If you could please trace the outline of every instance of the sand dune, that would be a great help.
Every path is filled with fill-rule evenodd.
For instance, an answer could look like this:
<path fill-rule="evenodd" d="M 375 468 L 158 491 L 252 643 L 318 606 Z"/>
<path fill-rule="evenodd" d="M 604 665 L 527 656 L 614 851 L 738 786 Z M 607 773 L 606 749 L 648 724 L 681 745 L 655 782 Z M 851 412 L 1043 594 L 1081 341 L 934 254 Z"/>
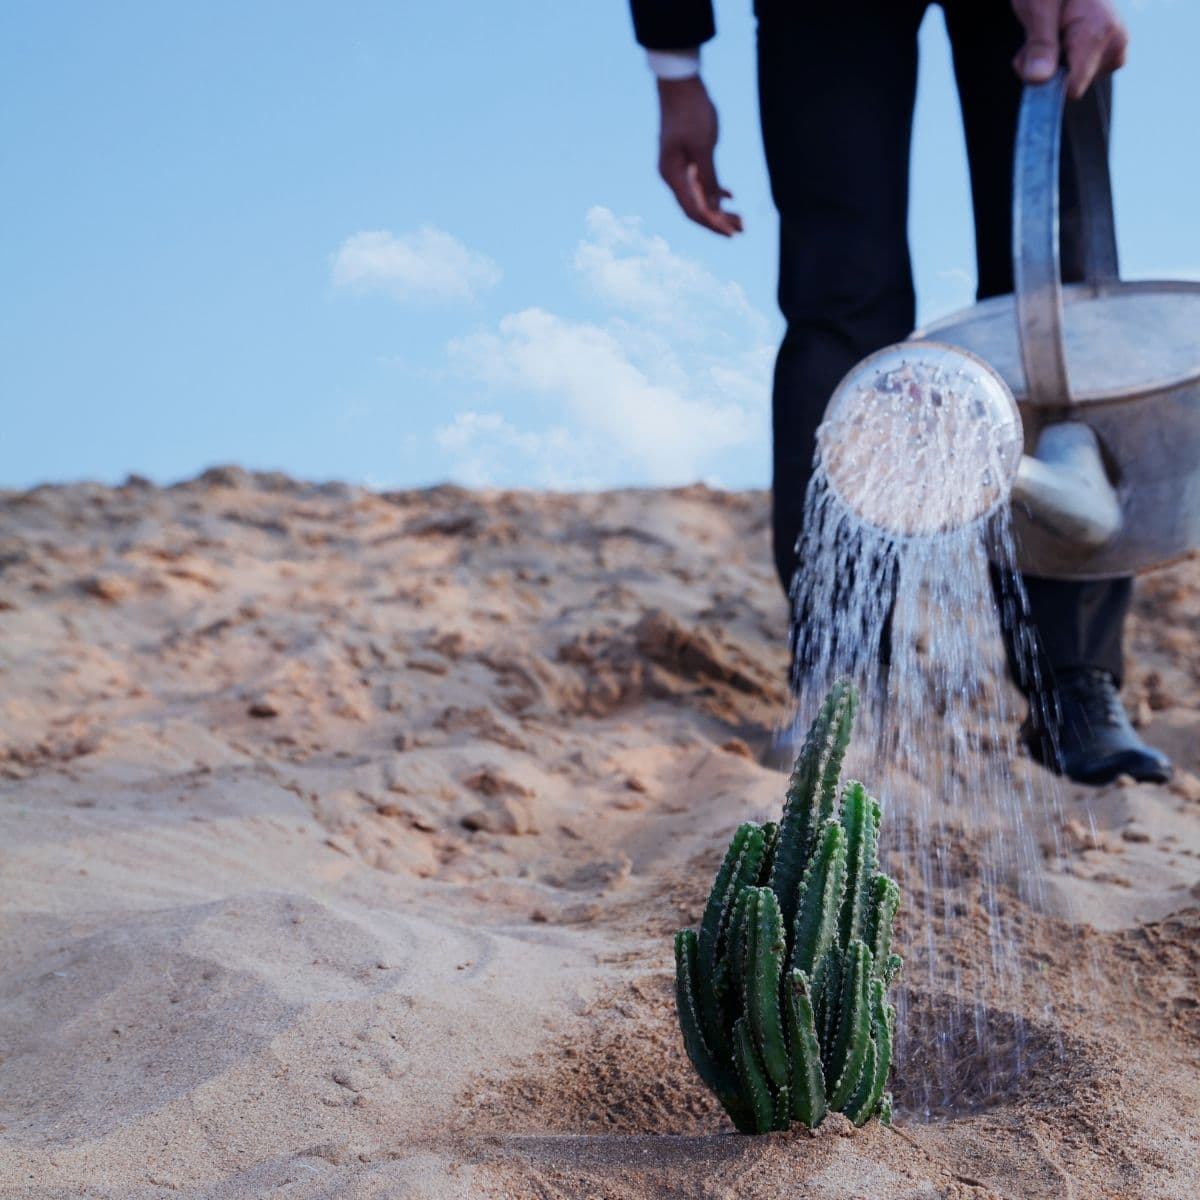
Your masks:
<path fill-rule="evenodd" d="M 769 565 L 766 497 L 697 488 L 574 496 L 437 489 L 383 495 L 222 468 L 171 489 L 77 485 L 0 494 L 0 1193 L 6 1197 L 737 1197 L 1190 1197 L 1200 1192 L 1200 1010 L 1200 562 L 1150 576 L 1139 593 L 1129 692 L 1140 719 L 1184 768 L 1173 787 L 1067 791 L 1061 832 L 1071 852 L 1050 879 L 1062 911 L 1027 915 L 1029 958 L 1057 990 L 1056 1016 L 1039 1036 L 1066 1049 L 1002 1084 L 986 1110 L 940 1122 L 737 1139 L 689 1072 L 672 1020 L 669 933 L 695 919 L 732 824 L 777 809 L 782 779 L 755 758 L 784 709 L 784 608 Z M 1071 995 L 1063 948 L 1084 947 L 1105 969 L 1086 995 Z M 984 952 L 977 927 L 965 920 L 961 944 L 945 949 L 968 963 Z M 1068 904 L 1083 906 L 1089 927 L 1064 922 Z"/>

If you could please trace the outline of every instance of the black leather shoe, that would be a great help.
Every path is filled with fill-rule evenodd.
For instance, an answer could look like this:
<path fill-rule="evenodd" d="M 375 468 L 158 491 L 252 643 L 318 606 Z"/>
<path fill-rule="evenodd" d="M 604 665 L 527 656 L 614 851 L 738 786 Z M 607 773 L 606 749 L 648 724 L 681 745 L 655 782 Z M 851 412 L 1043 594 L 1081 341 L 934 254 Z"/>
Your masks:
<path fill-rule="evenodd" d="M 1022 737 L 1036 760 L 1075 781 L 1092 784 L 1109 783 L 1122 773 L 1142 782 L 1166 783 L 1172 776 L 1172 764 L 1163 753 L 1145 744 L 1134 730 L 1118 694 L 1116 682 L 1108 672 L 1095 668 L 1064 673 L 1058 680 L 1057 693 L 1058 711 L 1048 714 L 1054 728 L 1047 729 L 1047 721 L 1028 718 L 1022 728 Z"/>

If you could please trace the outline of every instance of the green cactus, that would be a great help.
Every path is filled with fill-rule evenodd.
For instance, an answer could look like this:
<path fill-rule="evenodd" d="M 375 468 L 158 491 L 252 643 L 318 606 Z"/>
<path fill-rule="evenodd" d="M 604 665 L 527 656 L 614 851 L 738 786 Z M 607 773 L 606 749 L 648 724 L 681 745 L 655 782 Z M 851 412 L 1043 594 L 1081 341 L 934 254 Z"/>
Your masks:
<path fill-rule="evenodd" d="M 895 882 L 878 870 L 877 849 L 881 809 L 860 782 L 850 781 L 839 791 L 839 778 L 858 703 L 854 687 L 843 680 L 834 685 L 809 731 L 790 778 L 780 824 L 745 823 L 736 830 L 717 875 L 698 930 L 676 934 L 676 1002 L 686 1052 L 704 1083 L 712 1090 L 741 1133 L 787 1130 L 792 1120 L 814 1129 L 829 1111 L 842 1111 L 858 1126 L 876 1115 L 890 1122 L 891 1098 L 885 1091 L 894 1043 L 895 1012 L 886 995 L 903 962 L 890 948 L 901 895 Z"/>

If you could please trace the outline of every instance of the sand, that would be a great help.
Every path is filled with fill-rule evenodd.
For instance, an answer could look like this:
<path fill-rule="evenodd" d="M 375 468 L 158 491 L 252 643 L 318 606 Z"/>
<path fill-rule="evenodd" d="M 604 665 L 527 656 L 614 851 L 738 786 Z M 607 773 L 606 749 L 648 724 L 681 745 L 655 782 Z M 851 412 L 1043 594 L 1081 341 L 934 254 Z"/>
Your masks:
<path fill-rule="evenodd" d="M 777 810 L 782 780 L 755 757 L 784 711 L 784 607 L 769 565 L 767 497 L 694 488 L 581 496 L 435 490 L 384 494 L 221 468 L 177 487 L 74 485 L 0 494 L 0 1187 L 3 1197 L 585 1198 L 1188 1198 L 1200 1194 L 1200 907 L 1200 562 L 1181 563 L 1143 581 L 1131 638 L 1129 695 L 1139 720 L 1182 768 L 1174 786 L 1066 789 L 1060 826 L 1070 854 L 1047 868 L 1053 911 L 1021 914 L 1028 968 L 1054 992 L 1053 1017 L 1026 1012 L 1046 1053 L 1031 1068 L 999 1078 L 991 1098 L 965 1080 L 966 1116 L 751 1138 L 735 1137 L 689 1070 L 673 1021 L 670 933 L 696 919 L 732 825 Z M 987 943 L 968 905 L 954 943 L 938 949 L 970 975 Z M 913 1020 L 936 1024 L 942 997 L 913 996 Z M 969 874 L 975 843 L 966 829 L 958 851 Z M 995 1010 L 988 1019 L 1000 1037 L 1014 1013 Z M 1102 966 L 1079 988 L 1079 961 Z"/>

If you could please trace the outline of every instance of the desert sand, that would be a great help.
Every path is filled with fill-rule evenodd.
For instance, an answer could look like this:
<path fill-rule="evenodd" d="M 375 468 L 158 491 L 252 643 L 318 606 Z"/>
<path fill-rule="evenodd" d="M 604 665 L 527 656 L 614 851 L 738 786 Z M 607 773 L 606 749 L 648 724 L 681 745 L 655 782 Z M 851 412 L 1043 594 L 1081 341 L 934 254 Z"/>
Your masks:
<path fill-rule="evenodd" d="M 1054 1013 L 1027 1013 L 1047 1052 L 982 1098 L 967 1079 L 960 1115 L 853 1131 L 832 1118 L 819 1132 L 736 1137 L 689 1069 L 673 1020 L 671 932 L 695 921 L 733 825 L 778 811 L 784 778 L 756 760 L 785 708 L 785 607 L 768 561 L 768 497 L 695 488 L 569 496 L 437 489 L 384 494 L 221 468 L 175 487 L 77 485 L 0 493 L 0 1194 L 7 1198 L 525 1198 L 909 1200 L 1051 1197 L 1187 1200 L 1200 1192 L 1200 561 L 1178 564 L 1141 582 L 1130 644 L 1129 702 L 1148 733 L 1181 768 L 1171 787 L 1065 788 L 1056 837 L 1069 852 L 1045 865 L 1058 910 L 1021 913 L 1027 969 L 1053 993 Z M 987 948 L 967 901 L 958 937 L 938 951 L 970 973 Z M 928 991 L 911 996 L 912 1021 L 937 1024 L 940 998 Z M 968 876 L 975 845 L 967 829 L 958 850 Z M 903 1112 L 905 1062 L 892 1084 Z"/>

